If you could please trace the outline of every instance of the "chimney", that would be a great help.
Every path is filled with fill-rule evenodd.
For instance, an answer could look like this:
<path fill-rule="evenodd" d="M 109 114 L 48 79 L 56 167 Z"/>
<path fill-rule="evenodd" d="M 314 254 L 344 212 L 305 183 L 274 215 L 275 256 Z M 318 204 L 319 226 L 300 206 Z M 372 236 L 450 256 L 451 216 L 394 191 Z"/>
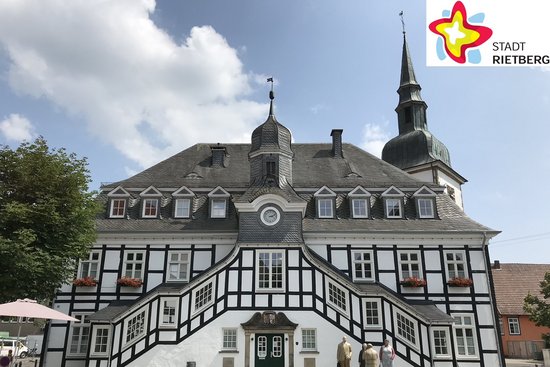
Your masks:
<path fill-rule="evenodd" d="M 331 131 L 332 141 L 332 156 L 335 158 L 343 158 L 342 143 L 342 134 L 343 130 L 341 129 L 334 129 Z"/>
<path fill-rule="evenodd" d="M 495 260 L 494 262 L 493 269 L 498 270 L 500 270 L 500 262 L 499 260 Z"/>
<path fill-rule="evenodd" d="M 226 148 L 222 146 L 221 147 L 219 143 L 215 146 L 211 146 L 212 157 L 211 166 L 214 167 L 224 167 L 224 162 L 225 158 Z"/>

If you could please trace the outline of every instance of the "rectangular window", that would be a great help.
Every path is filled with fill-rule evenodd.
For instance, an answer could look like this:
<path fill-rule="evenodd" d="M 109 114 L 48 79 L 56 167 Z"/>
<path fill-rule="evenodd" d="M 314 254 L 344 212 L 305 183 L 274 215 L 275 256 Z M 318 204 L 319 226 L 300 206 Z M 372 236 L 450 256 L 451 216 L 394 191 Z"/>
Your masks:
<path fill-rule="evenodd" d="M 223 329 L 223 340 L 222 349 L 225 350 L 237 350 L 237 329 L 233 328 L 225 328 L 227 329 Z"/>
<path fill-rule="evenodd" d="M 447 269 L 448 275 L 447 273 L 449 279 L 456 278 L 466 278 L 467 276 L 465 269 L 466 266 L 465 257 L 463 252 L 446 252 L 445 255 Z"/>
<path fill-rule="evenodd" d="M 130 317 L 126 322 L 125 344 L 128 344 L 139 339 L 141 337 L 146 334 L 146 319 L 147 315 L 146 310 L 144 310 L 134 315 L 131 319 Z"/>
<path fill-rule="evenodd" d="M 92 352 L 91 354 L 98 355 L 106 355 L 108 351 L 109 343 L 109 338 L 110 330 L 109 326 L 99 326 L 94 329 L 92 339 L 93 343 Z"/>
<path fill-rule="evenodd" d="M 88 346 L 90 330 L 90 324 L 87 318 L 88 314 L 73 314 L 72 316 L 79 320 L 75 321 L 71 324 L 71 334 L 70 341 L 69 354 L 76 355 L 86 355 Z"/>
<path fill-rule="evenodd" d="M 276 162 L 272 161 L 267 161 L 266 164 L 266 174 L 269 175 L 276 175 Z"/>
<path fill-rule="evenodd" d="M 386 217 L 389 218 L 401 218 L 402 216 L 401 203 L 402 203 L 401 199 L 397 198 L 387 198 L 386 200 L 385 198 Z"/>
<path fill-rule="evenodd" d="M 434 203 L 433 199 L 419 198 L 417 201 L 418 209 L 418 213 L 420 218 L 434 218 Z"/>
<path fill-rule="evenodd" d="M 177 307 L 178 299 L 174 298 L 161 298 L 161 308 L 162 312 L 161 319 L 161 326 L 175 326 L 177 322 Z"/>
<path fill-rule="evenodd" d="M 422 276 L 420 269 L 420 257 L 418 252 L 400 252 L 400 261 L 401 279 L 411 278 L 409 277 L 421 278 Z"/>
<path fill-rule="evenodd" d="M 187 198 L 181 198 L 175 200 L 175 210 L 174 217 L 179 218 L 188 218 L 190 217 L 190 213 L 191 199 Z"/>
<path fill-rule="evenodd" d="M 450 352 L 449 348 L 450 344 L 448 329 L 444 328 L 436 328 L 432 328 L 432 333 L 434 353 L 435 357 L 446 357 L 450 356 Z"/>
<path fill-rule="evenodd" d="M 333 199 L 317 199 L 318 207 L 318 217 L 321 218 L 333 218 Z"/>
<path fill-rule="evenodd" d="M 168 274 L 167 281 L 189 281 L 189 266 L 190 252 L 168 252 L 169 259 L 168 264 Z"/>
<path fill-rule="evenodd" d="M 225 199 L 211 199 L 211 218 L 225 218 L 226 216 L 226 204 L 227 200 Z"/>
<path fill-rule="evenodd" d="M 214 282 L 212 281 L 201 288 L 197 289 L 194 293 L 194 306 L 195 312 L 199 311 L 205 308 L 209 305 L 213 303 L 213 296 Z"/>
<path fill-rule="evenodd" d="M 125 259 L 125 267 L 124 276 L 128 277 L 133 278 L 143 279 L 144 257 L 144 252 L 126 252 Z"/>
<path fill-rule="evenodd" d="M 515 318 L 509 317 L 508 320 L 509 334 L 512 335 L 519 335 L 521 334 L 520 327 L 519 318 Z"/>
<path fill-rule="evenodd" d="M 368 216 L 368 200 L 366 199 L 352 199 L 353 217 L 354 218 L 367 218 Z"/>
<path fill-rule="evenodd" d="M 284 255 L 283 251 L 258 251 L 257 256 L 257 286 L 259 290 L 275 290 L 279 291 L 284 289 Z"/>
<path fill-rule="evenodd" d="M 415 322 L 403 314 L 396 311 L 395 314 L 396 318 L 397 330 L 397 334 L 403 338 L 406 341 L 415 346 L 417 346 L 417 330 L 416 332 L 417 327 Z"/>
<path fill-rule="evenodd" d="M 316 329 L 302 329 L 302 350 L 305 351 L 317 351 L 317 344 Z"/>
<path fill-rule="evenodd" d="M 373 275 L 374 264 L 372 251 L 352 251 L 353 263 L 353 276 L 354 280 L 374 280 L 374 273 Z"/>
<path fill-rule="evenodd" d="M 365 315 L 364 324 L 366 328 L 381 327 L 381 304 L 380 300 L 376 299 L 366 299 L 364 305 Z"/>
<path fill-rule="evenodd" d="M 142 217 L 145 218 L 153 218 L 157 217 L 158 211 L 158 199 L 144 199 L 143 202 L 143 210 Z"/>
<path fill-rule="evenodd" d="M 341 288 L 337 285 L 327 280 L 328 302 L 340 310 L 347 314 L 347 295 L 348 297 L 347 291 Z"/>
<path fill-rule="evenodd" d="M 98 275 L 98 271 L 100 255 L 100 251 L 93 251 L 89 253 L 87 260 L 81 260 L 78 273 L 78 278 L 82 278 L 89 277 L 97 279 Z"/>
<path fill-rule="evenodd" d="M 121 218 L 125 216 L 125 213 L 126 199 L 111 199 L 111 204 L 110 217 L 113 218 Z"/>
<path fill-rule="evenodd" d="M 456 314 L 458 315 L 452 315 L 455 321 L 454 328 L 456 340 L 457 350 L 457 355 L 465 357 L 477 357 L 477 352 L 475 336 L 475 327 L 472 315 Z"/>

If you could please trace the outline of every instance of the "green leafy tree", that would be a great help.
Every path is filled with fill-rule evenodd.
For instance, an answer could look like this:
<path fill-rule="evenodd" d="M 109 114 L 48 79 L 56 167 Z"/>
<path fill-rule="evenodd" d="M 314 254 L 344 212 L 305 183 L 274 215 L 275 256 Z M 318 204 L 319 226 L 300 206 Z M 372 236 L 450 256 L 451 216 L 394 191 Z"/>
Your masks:
<path fill-rule="evenodd" d="M 550 303 L 547 302 L 550 297 L 550 272 L 547 272 L 540 284 L 542 299 L 529 293 L 524 299 L 524 311 L 529 314 L 529 319 L 534 322 L 538 326 L 550 327 Z M 546 347 L 550 347 L 550 333 L 542 334 L 545 341 Z"/>
<path fill-rule="evenodd" d="M 23 143 L 15 151 L 6 146 L 0 146 L 0 302 L 12 301 L 18 298 L 30 298 L 42 300 L 50 300 L 59 286 L 73 277 L 77 259 L 86 257 L 95 238 L 95 229 L 94 220 L 98 209 L 92 193 L 88 192 L 90 177 L 85 158 L 79 159 L 74 153 L 70 154 L 64 149 L 50 149 L 41 136 L 31 143 Z"/>

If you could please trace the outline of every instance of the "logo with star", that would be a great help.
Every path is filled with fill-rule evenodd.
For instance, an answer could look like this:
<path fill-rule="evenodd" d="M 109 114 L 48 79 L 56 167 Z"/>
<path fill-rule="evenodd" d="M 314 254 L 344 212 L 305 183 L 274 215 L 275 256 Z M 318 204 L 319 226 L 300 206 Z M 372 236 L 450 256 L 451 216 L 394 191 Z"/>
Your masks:
<path fill-rule="evenodd" d="M 481 61 L 481 55 L 479 51 L 476 47 L 481 45 L 487 41 L 492 35 L 492 30 L 488 27 L 477 25 L 483 22 L 485 15 L 484 13 L 478 13 L 468 18 L 465 6 L 461 1 L 457 1 L 450 12 L 447 10 L 443 12 L 443 18 L 434 21 L 429 24 L 429 30 L 439 36 L 436 46 L 437 56 L 441 61 L 447 56 L 457 63 L 462 64 L 468 62 L 476 64 Z"/>

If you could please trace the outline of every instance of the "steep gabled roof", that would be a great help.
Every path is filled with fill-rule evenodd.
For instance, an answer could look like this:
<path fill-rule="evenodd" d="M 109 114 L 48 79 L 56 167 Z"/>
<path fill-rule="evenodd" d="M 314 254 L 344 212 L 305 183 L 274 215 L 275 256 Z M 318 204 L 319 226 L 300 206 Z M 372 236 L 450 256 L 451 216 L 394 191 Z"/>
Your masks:
<path fill-rule="evenodd" d="M 523 299 L 530 293 L 537 296 L 542 297 L 540 293 L 540 283 L 544 278 L 545 273 L 550 271 L 550 264 L 525 264 L 511 263 L 505 264 L 501 263 L 499 269 L 492 269 L 493 279 L 496 297 L 498 312 L 503 315 L 523 315 L 527 314 L 523 310 Z"/>

